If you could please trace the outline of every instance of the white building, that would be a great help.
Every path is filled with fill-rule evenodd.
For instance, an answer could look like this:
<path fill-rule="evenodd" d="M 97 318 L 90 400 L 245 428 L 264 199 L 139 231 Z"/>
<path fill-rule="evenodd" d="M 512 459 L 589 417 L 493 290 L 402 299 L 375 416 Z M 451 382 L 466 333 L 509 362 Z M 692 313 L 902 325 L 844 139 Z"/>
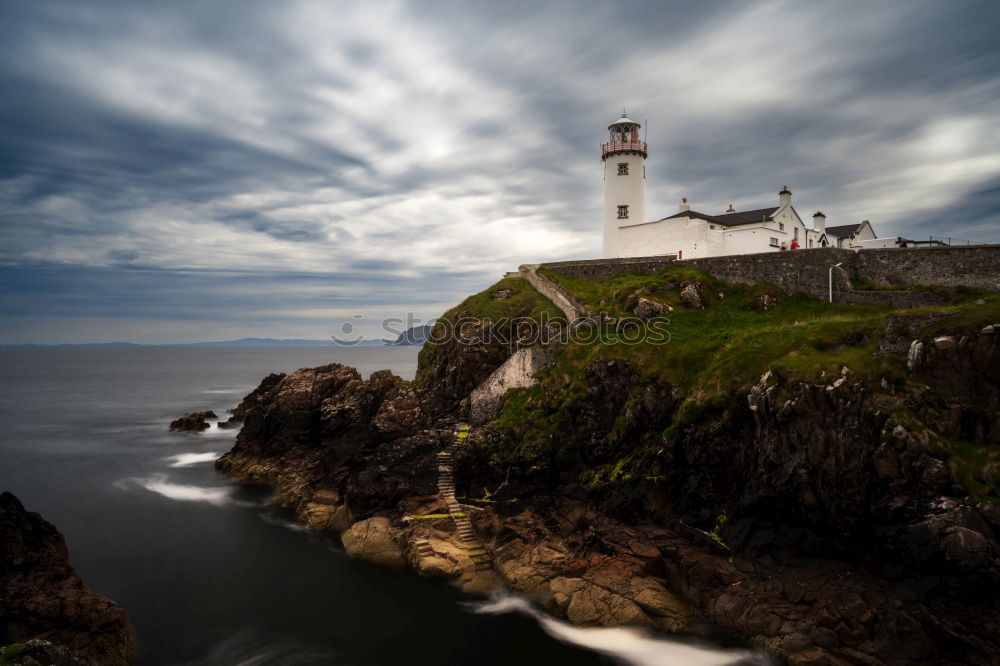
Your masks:
<path fill-rule="evenodd" d="M 812 226 L 807 227 L 792 205 L 790 192 L 786 187 L 780 192 L 777 206 L 738 212 L 731 204 L 725 214 L 711 215 L 692 210 L 686 200 L 682 201 L 678 214 L 650 222 L 619 225 L 618 256 L 673 255 L 682 259 L 822 247 L 826 243 L 824 233 L 825 217 L 821 212 L 814 215 Z"/>
<path fill-rule="evenodd" d="M 878 239 L 873 228 L 867 219 L 858 224 L 844 225 L 830 227 L 826 230 L 828 239 L 831 246 L 847 249 L 866 247 L 891 247 L 896 245 L 887 245 L 883 242 L 889 240 L 896 241 L 896 238 L 886 239 Z"/>
<path fill-rule="evenodd" d="M 902 238 L 877 238 L 869 222 L 826 228 L 826 216 L 821 212 L 814 213 L 810 227 L 806 225 L 792 205 L 792 194 L 786 185 L 779 193 L 777 206 L 738 212 L 731 203 L 726 212 L 716 215 L 697 212 L 683 198 L 678 214 L 648 222 L 645 216 L 645 163 L 648 153 L 648 146 L 639 136 L 640 124 L 623 115 L 609 126 L 609 141 L 601 145 L 601 156 L 604 169 L 604 195 L 603 228 L 604 256 L 608 258 L 642 256 L 669 255 L 684 259 L 824 247 L 859 249 L 867 247 L 910 247 L 912 242 Z"/>
<path fill-rule="evenodd" d="M 623 111 L 621 119 L 609 125 L 610 138 L 608 143 L 602 144 L 602 161 L 604 168 L 604 193 L 603 236 L 605 257 L 637 256 L 629 253 L 623 253 L 621 230 L 625 225 L 645 222 L 645 160 L 647 156 L 646 143 L 639 139 L 640 124 L 627 118 Z"/>

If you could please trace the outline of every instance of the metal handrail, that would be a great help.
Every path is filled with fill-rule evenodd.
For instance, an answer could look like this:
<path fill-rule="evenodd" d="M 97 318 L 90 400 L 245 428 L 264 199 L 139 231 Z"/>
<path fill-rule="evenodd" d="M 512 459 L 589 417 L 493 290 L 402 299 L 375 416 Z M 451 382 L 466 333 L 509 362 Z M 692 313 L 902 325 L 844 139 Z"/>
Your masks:
<path fill-rule="evenodd" d="M 616 151 L 625 151 L 629 150 L 638 151 L 643 153 L 647 152 L 647 142 L 631 141 L 626 141 L 624 142 L 614 142 L 604 143 L 601 145 L 602 157 L 606 156 L 608 153 Z"/>

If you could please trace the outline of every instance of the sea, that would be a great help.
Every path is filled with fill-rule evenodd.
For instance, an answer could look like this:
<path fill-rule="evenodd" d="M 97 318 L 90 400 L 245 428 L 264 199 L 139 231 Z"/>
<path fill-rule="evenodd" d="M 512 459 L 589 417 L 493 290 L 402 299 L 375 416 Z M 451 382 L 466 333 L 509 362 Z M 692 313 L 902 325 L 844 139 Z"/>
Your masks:
<path fill-rule="evenodd" d="M 416 371 L 418 347 L 126 347 L 86 348 L 8 347 L 0 349 L 0 490 L 13 491 L 30 511 L 39 512 L 65 535 L 72 564 L 91 590 L 110 597 L 125 609 L 137 637 L 137 665 L 457 665 L 496 666 L 617 664 L 683 666 L 766 662 L 746 649 L 656 637 L 634 629 L 576 627 L 540 612 L 532 602 L 509 594 L 478 603 L 460 599 L 451 586 L 385 570 L 345 555 L 336 536 L 305 530 L 273 503 L 270 490 L 236 483 L 215 471 L 213 461 L 232 446 L 236 431 L 213 428 L 198 434 L 168 432 L 168 422 L 189 411 L 213 410 L 221 419 L 267 374 L 338 362 L 356 367 L 364 377 L 384 367 L 409 380 Z"/>

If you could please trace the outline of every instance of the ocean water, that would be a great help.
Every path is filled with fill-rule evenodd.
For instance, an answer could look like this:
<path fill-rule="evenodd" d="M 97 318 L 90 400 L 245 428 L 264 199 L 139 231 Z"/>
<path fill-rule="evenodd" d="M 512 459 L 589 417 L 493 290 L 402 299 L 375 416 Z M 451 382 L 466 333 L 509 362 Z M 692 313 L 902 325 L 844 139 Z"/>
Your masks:
<path fill-rule="evenodd" d="M 449 587 L 390 572 L 344 556 L 336 538 L 308 531 L 293 523 L 288 514 L 270 504 L 268 490 L 236 484 L 214 471 L 213 460 L 231 447 L 236 432 L 214 428 L 202 434 L 168 433 L 168 422 L 188 411 L 212 409 L 221 417 L 267 374 L 339 361 L 357 367 L 364 376 L 385 367 L 408 379 L 415 373 L 417 348 L 4 348 L 0 354 L 0 490 L 12 490 L 30 510 L 39 512 L 65 534 L 73 564 L 91 589 L 112 598 L 125 608 L 138 637 L 138 664 L 249 665 L 284 664 L 389 665 L 493 665 L 618 664 L 693 666 L 759 661 L 745 651 L 655 638 L 632 630 L 577 628 L 539 613 L 528 603 L 512 596 L 474 604 L 459 600 Z"/>

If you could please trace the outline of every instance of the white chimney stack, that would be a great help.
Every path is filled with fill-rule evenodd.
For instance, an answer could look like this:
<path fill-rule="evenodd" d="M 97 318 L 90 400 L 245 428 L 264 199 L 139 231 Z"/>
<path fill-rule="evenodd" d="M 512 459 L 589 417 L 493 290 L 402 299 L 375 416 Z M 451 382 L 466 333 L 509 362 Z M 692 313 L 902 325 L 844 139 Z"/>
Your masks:
<path fill-rule="evenodd" d="M 787 185 L 785 185 L 779 195 L 780 206 L 791 206 L 791 191 L 789 190 Z"/>
<path fill-rule="evenodd" d="M 825 233 L 826 216 L 821 212 L 817 211 L 813 217 L 813 230 L 821 234 Z"/>
<path fill-rule="evenodd" d="M 679 212 L 687 212 L 690 210 L 690 206 L 686 197 L 681 199 L 682 201 L 679 207 Z"/>

